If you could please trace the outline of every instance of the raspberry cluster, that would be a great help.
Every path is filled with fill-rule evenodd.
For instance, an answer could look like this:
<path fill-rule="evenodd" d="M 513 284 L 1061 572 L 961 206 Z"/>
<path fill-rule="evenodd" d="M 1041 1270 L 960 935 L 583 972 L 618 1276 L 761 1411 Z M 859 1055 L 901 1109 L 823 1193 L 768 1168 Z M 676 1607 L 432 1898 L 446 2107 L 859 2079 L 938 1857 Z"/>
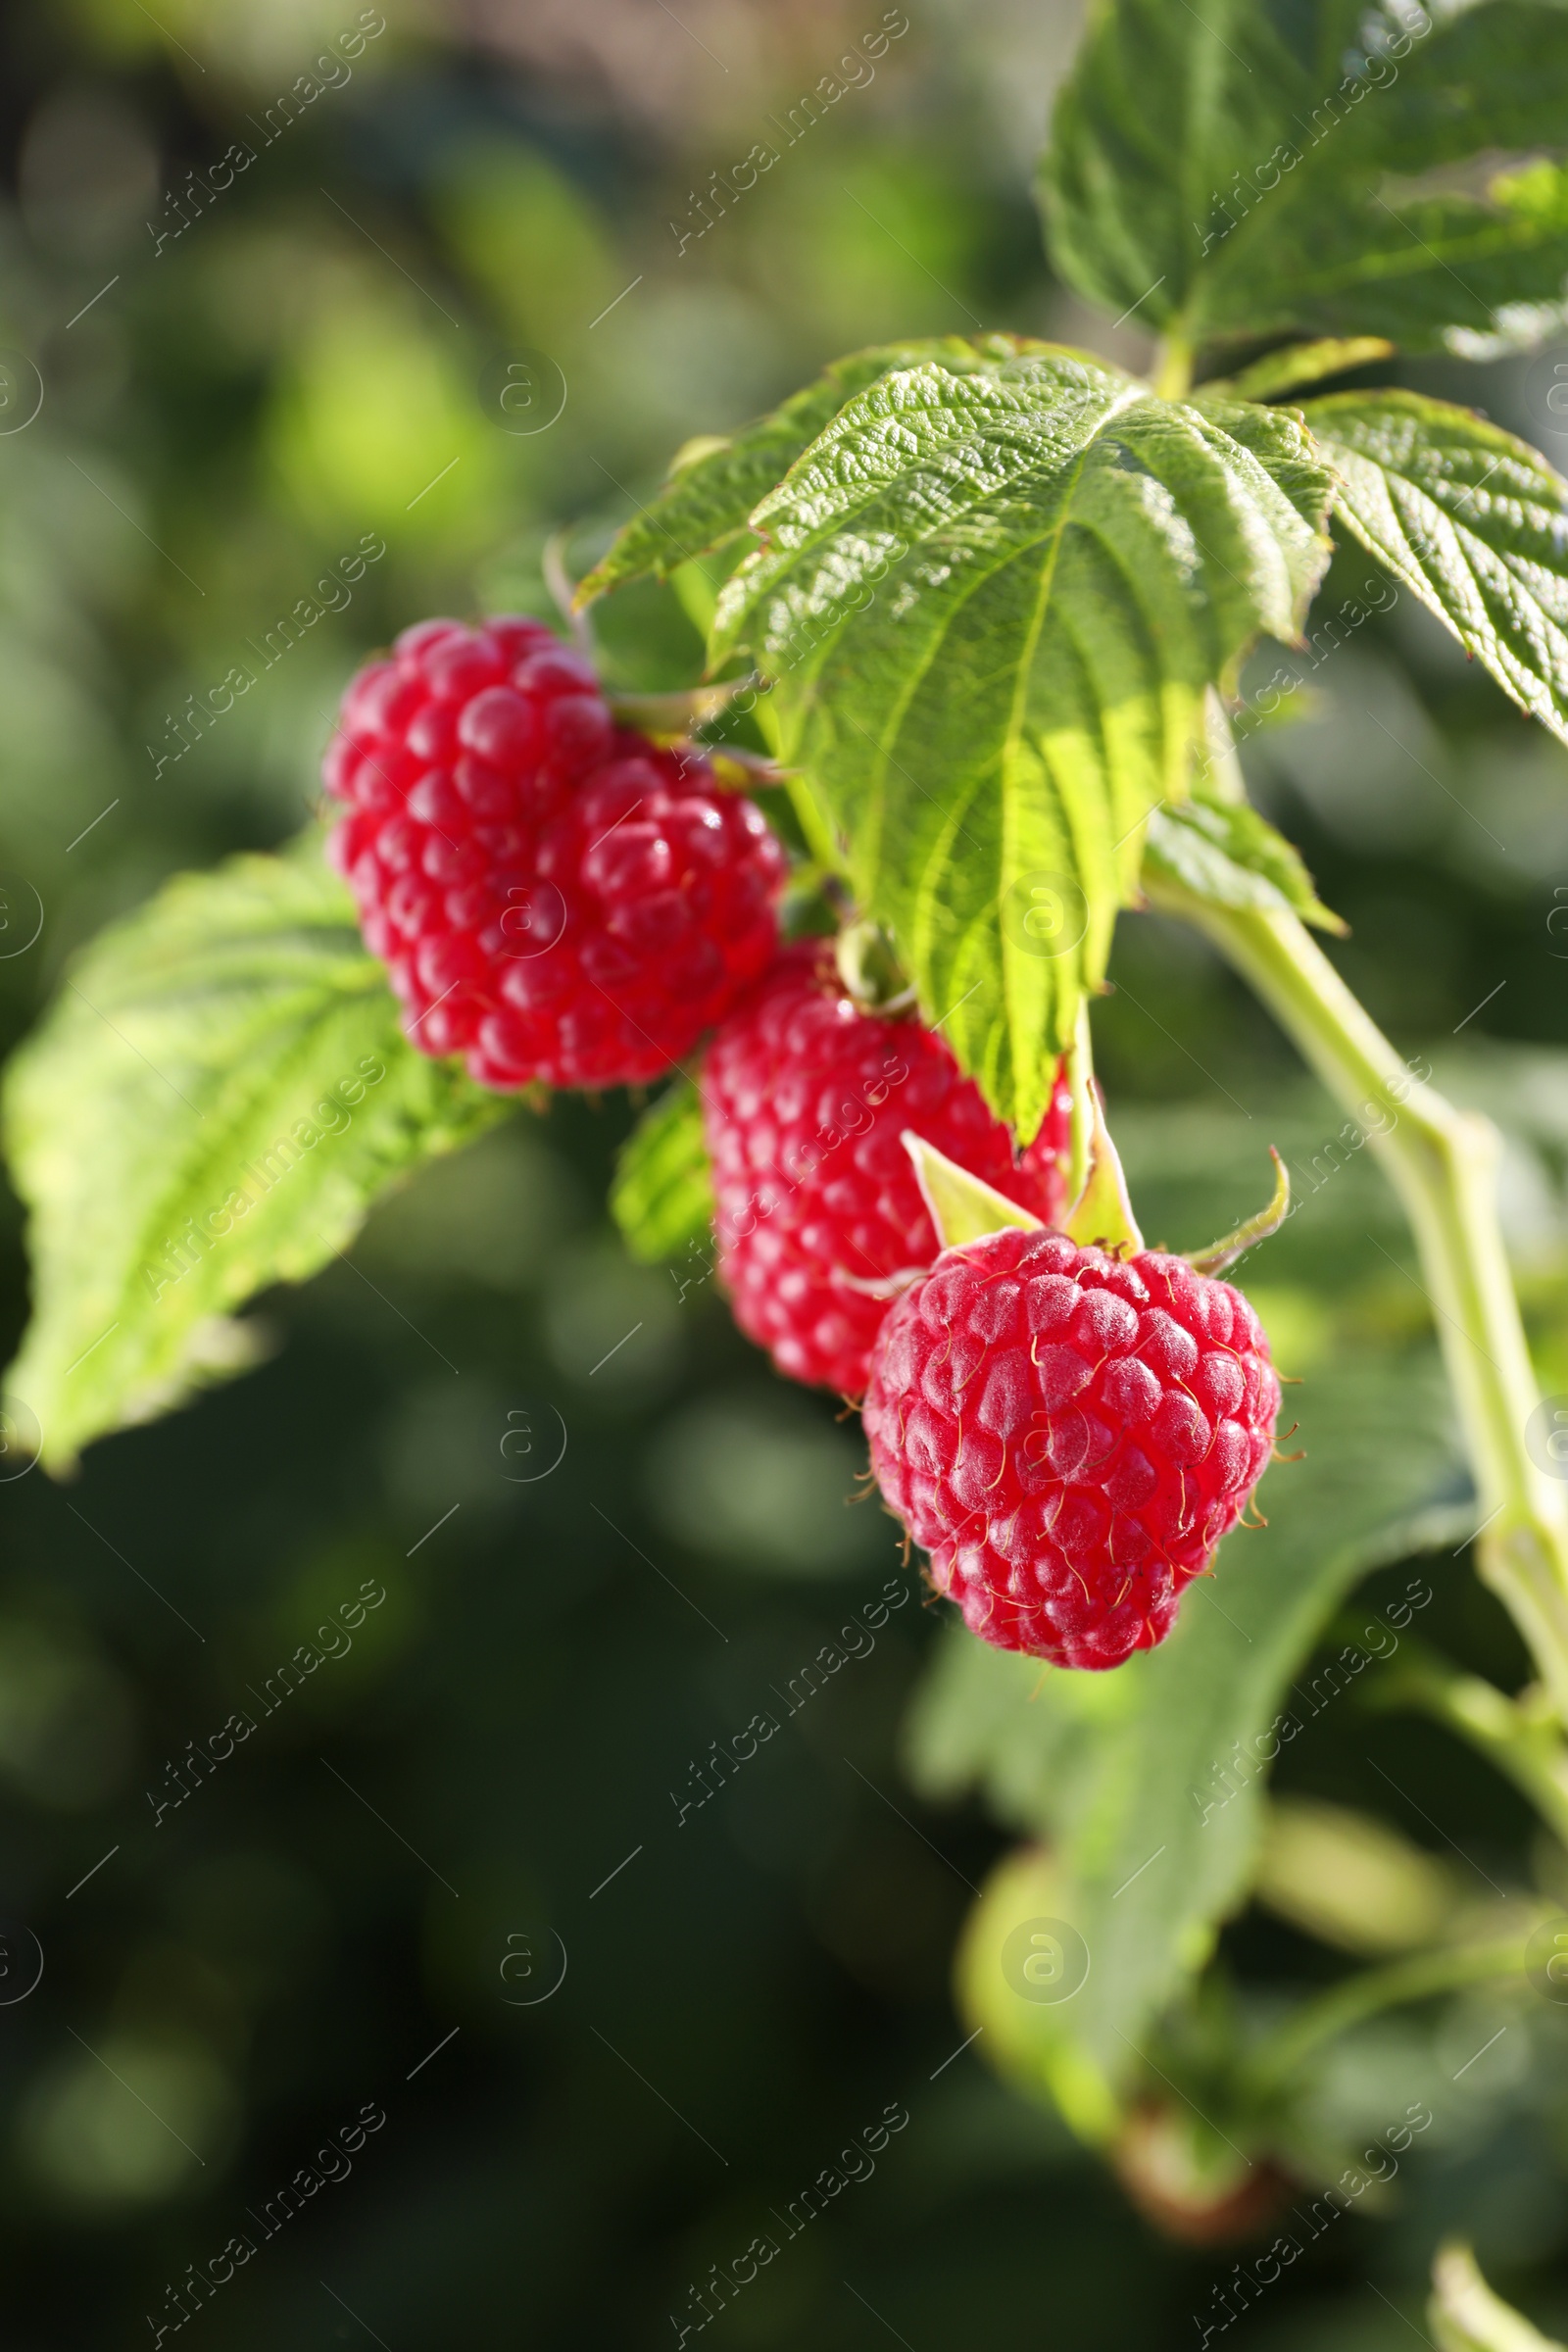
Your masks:
<path fill-rule="evenodd" d="M 1182 1591 L 1240 1518 L 1271 1447 L 1280 1393 L 1261 1327 L 1242 1295 L 1161 1251 L 1119 1257 L 1052 1230 L 1065 1218 L 1071 1098 L 1059 1068 L 1042 1134 L 1022 1156 L 941 1037 L 914 1017 L 871 1010 L 846 992 L 829 941 L 779 948 L 774 906 L 787 871 L 783 849 L 750 801 L 720 789 L 706 761 L 617 726 L 590 666 L 537 622 L 507 616 L 475 629 L 442 618 L 410 629 L 350 684 L 324 773 L 347 808 L 330 850 L 355 894 L 367 943 L 386 963 L 413 1043 L 432 1056 L 459 1054 L 484 1085 L 600 1088 L 657 1078 L 713 1029 L 702 1080 L 720 1272 L 740 1325 L 791 1378 L 861 1396 L 874 1472 L 887 1503 L 930 1556 L 932 1580 L 988 1642 L 1077 1667 L 1108 1668 L 1164 1638 Z M 903 1142 L 907 1130 L 1041 1221 L 945 1251 Z"/>
<path fill-rule="evenodd" d="M 788 948 L 722 1024 L 707 1054 L 703 1079 L 706 1140 L 713 1168 L 719 1270 L 741 1328 L 792 1378 L 856 1397 L 864 1392 L 872 1347 L 892 1298 L 935 1259 L 940 1244 L 901 1137 L 906 1128 L 1050 1224 L 1065 1213 L 1064 1152 L 1071 1099 L 1058 1082 L 1045 1128 L 1023 1160 L 941 1038 L 912 1017 L 891 1019 L 860 1009 L 844 991 L 830 942 L 809 939 Z"/>
<path fill-rule="evenodd" d="M 1109 1668 L 1165 1638 L 1181 1592 L 1240 1518 L 1271 1451 L 1280 1392 L 1264 1334 L 1249 1301 L 1233 1288 L 1159 1250 L 1119 1258 L 1049 1231 L 1006 1230 L 950 1251 L 890 1309 L 874 1350 L 864 1417 L 873 1467 L 885 1499 L 930 1557 L 934 1585 L 957 1602 L 969 1627 L 994 1644 L 1079 1668 Z"/>
<path fill-rule="evenodd" d="M 540 1080 L 559 1087 L 600 1088 L 654 1079 L 686 1054 L 768 962 L 776 947 L 775 901 L 786 871 L 782 848 L 752 802 L 721 790 L 700 757 L 667 751 L 615 724 L 590 666 L 534 620 L 506 616 L 472 630 L 454 620 L 431 619 L 402 633 L 387 660 L 368 665 L 350 684 L 324 772 L 328 788 L 350 806 L 330 850 L 355 894 L 368 946 L 386 962 L 413 1043 L 430 1055 L 462 1054 L 477 1081 L 507 1091 Z"/>

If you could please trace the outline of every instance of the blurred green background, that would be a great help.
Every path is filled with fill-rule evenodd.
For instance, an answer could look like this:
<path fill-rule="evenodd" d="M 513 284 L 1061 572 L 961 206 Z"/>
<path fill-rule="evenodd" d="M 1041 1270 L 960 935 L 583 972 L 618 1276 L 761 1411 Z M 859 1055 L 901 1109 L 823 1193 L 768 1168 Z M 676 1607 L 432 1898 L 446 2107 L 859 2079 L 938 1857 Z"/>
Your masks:
<path fill-rule="evenodd" d="M 1178 2346 L 1232 2258 L 1159 2240 L 1058 2127 L 961 2055 L 947 1972 L 971 1886 L 1006 1841 L 982 1816 L 924 1809 L 900 1776 L 900 1723 L 937 1624 L 911 1604 L 710 1804 L 678 1818 L 710 1740 L 734 1734 L 902 1569 L 890 1522 L 845 1504 L 862 1454 L 830 1401 L 788 1390 L 737 1337 L 710 1284 L 627 1263 L 602 1209 L 627 1104 L 525 1114 L 378 1210 L 352 1263 L 260 1307 L 263 1368 L 159 1426 L 95 1446 L 75 1484 L 8 1487 L 0 1589 L 0 1780 L 8 1988 L 43 1982 L 0 2009 L 0 2288 L 15 2352 L 154 2341 L 187 2264 L 207 2262 L 370 2103 L 387 2120 L 189 2326 L 221 2346 L 634 2345 L 677 2340 L 689 2294 L 895 2100 L 910 2121 L 859 2182 L 716 2322 L 736 2346 Z M 875 0 L 437 0 L 360 11 L 304 0 L 74 0 L 9 20 L 0 85 L 8 157 L 0 250 L 0 856 L 13 910 L 42 903 L 42 935 L 0 956 L 0 1021 L 19 1037 L 82 941 L 172 871 L 297 831 L 345 677 L 398 627 L 434 611 L 550 610 L 540 553 L 563 523 L 581 569 L 688 437 L 745 419 L 842 352 L 889 336 L 1005 325 L 1143 357 L 1053 284 L 1028 185 L 1079 11 L 1049 0 L 909 0 L 906 29 L 809 124 L 790 111 L 885 21 Z M 1568 1385 L 1561 1317 L 1568 1083 L 1555 1056 L 1568 1005 L 1568 760 L 1403 601 L 1291 663 L 1311 716 L 1249 744 L 1252 783 L 1354 929 L 1336 956 L 1405 1052 L 1441 1049 L 1528 1116 L 1508 1193 L 1546 1368 Z M 1312 1145 L 1341 1124 L 1196 938 L 1130 916 L 1096 1030 L 1103 1073 L 1171 1243 L 1194 1247 L 1255 1204 L 1273 1110 Z M 1454 2108 L 1381 2218 L 1349 2217 L 1244 2323 L 1259 2348 L 1403 2343 L 1435 2236 L 1462 2219 L 1505 2289 L 1565 2314 L 1563 2080 L 1543 2061 Z M 1419 1337 L 1425 1307 L 1375 1238 L 1403 1247 L 1375 1176 L 1358 1166 L 1257 1270 L 1276 1343 L 1301 1372 L 1338 1348 Z M 1438 1733 L 1354 1722 L 1291 1753 L 1293 1786 L 1390 1813 L 1368 1760 L 1393 1737 L 1424 1798 L 1399 1827 L 1519 1871 L 1531 1837 L 1523 1809 Z M 176 1811 L 168 1772 L 368 1581 L 386 1595 L 334 1658 Z M 1487 371 L 1435 364 L 1409 378 L 1472 401 L 1564 459 L 1568 353 Z M 701 656 L 670 596 L 634 590 L 601 614 L 609 674 L 627 685 L 688 682 Z M 174 759 L 173 721 L 305 599 L 316 612 L 251 694 Z M 1517 1652 L 1460 1558 L 1431 1568 L 1450 1647 L 1506 1678 Z M 1293 1930 L 1251 1919 L 1227 1938 L 1237 1967 L 1299 1984 L 1331 1965 Z M 368 532 L 387 544 L 347 602 L 316 585 Z M 26 1281 L 15 1205 L 4 1226 L 7 1340 L 22 1328 Z M 782 152 L 754 189 L 714 189 L 761 139 Z M 1320 619 L 1369 577 L 1355 554 L 1339 558 Z"/>

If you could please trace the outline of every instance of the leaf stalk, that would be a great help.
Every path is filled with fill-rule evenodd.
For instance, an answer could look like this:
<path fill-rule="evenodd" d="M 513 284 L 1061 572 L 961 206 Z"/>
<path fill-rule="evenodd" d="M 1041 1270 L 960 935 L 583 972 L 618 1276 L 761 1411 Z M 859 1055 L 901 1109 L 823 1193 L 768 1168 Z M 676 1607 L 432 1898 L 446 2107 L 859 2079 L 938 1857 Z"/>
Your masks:
<path fill-rule="evenodd" d="M 1172 323 L 1158 347 L 1153 376 L 1154 391 L 1163 399 L 1177 402 L 1186 396 L 1192 385 L 1196 353 L 1194 341 L 1178 319 Z"/>

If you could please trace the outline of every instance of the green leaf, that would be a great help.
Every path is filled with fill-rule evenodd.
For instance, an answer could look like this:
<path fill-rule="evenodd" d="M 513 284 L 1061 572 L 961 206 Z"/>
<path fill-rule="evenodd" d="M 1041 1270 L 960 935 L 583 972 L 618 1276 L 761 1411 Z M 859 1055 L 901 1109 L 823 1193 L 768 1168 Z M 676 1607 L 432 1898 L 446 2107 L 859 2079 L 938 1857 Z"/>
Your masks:
<path fill-rule="evenodd" d="M 710 437 L 689 444 L 676 456 L 668 479 L 644 512 L 622 529 L 604 558 L 580 582 L 575 600 L 579 608 L 612 588 L 646 575 L 667 577 L 690 560 L 720 547 L 745 532 L 752 513 L 854 394 L 891 370 L 937 360 L 956 373 L 1044 347 L 1018 336 L 993 335 L 970 339 L 954 335 L 872 348 L 832 363 L 818 379 L 767 416 L 727 438 Z"/>
<path fill-rule="evenodd" d="M 1175 1631 L 1163 1646 L 1104 1675 L 1075 1674 L 994 1650 L 956 1626 L 910 1723 L 911 1770 L 928 1796 L 953 1798 L 978 1787 L 1007 1822 L 1051 1843 L 1059 1880 L 1059 1915 L 1086 1940 L 1093 1965 L 1072 2001 L 1032 2011 L 1040 2034 L 1067 2038 L 1107 2081 L 1126 2080 L 1147 2028 L 1204 1965 L 1220 1923 L 1244 1899 L 1259 1831 L 1266 1758 L 1334 1700 L 1325 1675 L 1308 1694 L 1292 1692 L 1292 1682 L 1345 1593 L 1370 1568 L 1470 1526 L 1433 1498 L 1458 1483 L 1458 1459 L 1442 1374 L 1431 1357 L 1407 1357 L 1319 1378 L 1291 1393 L 1307 1460 L 1270 1469 L 1259 1494 L 1268 1528 L 1235 1533 L 1219 1550 L 1216 1573 L 1188 1592 Z"/>
<path fill-rule="evenodd" d="M 311 833 L 287 858 L 242 856 L 211 874 L 178 876 L 143 907 L 100 936 L 67 974 L 60 997 L 9 1070 L 4 1110 L 13 1183 L 28 1208 L 34 1316 L 6 1385 L 39 1419 L 46 1464 L 64 1470 L 91 1438 L 165 1410 L 235 1352 L 212 1346 L 215 1322 L 272 1282 L 304 1280 L 348 1244 L 377 1194 L 429 1156 L 466 1142 L 514 1106 L 408 1044 L 382 968 L 362 946 L 352 904 Z"/>
<path fill-rule="evenodd" d="M 1568 57 L 1568 21 L 1555 0 L 1470 0 L 1470 5 L 1431 12 L 1447 17 L 1431 38 L 1417 43 L 1400 70 L 1391 108 L 1377 118 L 1377 152 L 1390 169 L 1406 174 L 1464 162 L 1480 154 L 1564 148 L 1563 75 Z"/>
<path fill-rule="evenodd" d="M 1371 35 L 1363 11 L 1334 2 L 1288 11 L 1246 0 L 1171 8 L 1166 0 L 1104 0 L 1058 103 L 1041 186 L 1053 255 L 1062 275 L 1094 301 L 1192 342 L 1297 332 L 1385 335 L 1415 349 L 1523 325 L 1521 306 L 1534 306 L 1538 335 L 1560 316 L 1568 259 L 1568 211 L 1562 174 L 1547 161 L 1484 176 L 1486 158 L 1564 145 L 1561 91 L 1568 74 L 1568 15 L 1543 0 L 1491 0 L 1422 33 L 1420 12 L 1386 8 L 1381 32 Z"/>
<path fill-rule="evenodd" d="M 710 1235 L 714 1203 L 710 1167 L 704 1140 L 701 1100 L 693 1081 L 682 1077 L 675 1080 L 644 1115 L 619 1153 L 610 1195 L 610 1208 L 633 1256 L 646 1263 L 658 1263 L 677 1256 Z"/>
<path fill-rule="evenodd" d="M 1547 163 L 1529 172 L 1498 172 L 1479 195 L 1407 191 L 1370 172 L 1364 205 L 1351 213 L 1333 204 L 1333 182 L 1303 172 L 1295 199 L 1250 240 L 1237 231 L 1234 258 L 1205 296 L 1195 323 L 1199 334 L 1218 336 L 1306 328 L 1321 332 L 1384 334 L 1407 352 L 1449 348 L 1480 359 L 1542 341 L 1568 318 L 1568 177 Z"/>
<path fill-rule="evenodd" d="M 1287 908 L 1317 927 L 1343 934 L 1348 926 L 1318 901 L 1311 879 L 1296 848 L 1248 804 L 1190 799 L 1176 808 L 1153 811 L 1145 836 L 1144 872 L 1146 879 L 1168 880 L 1208 903 L 1225 906 Z"/>
<path fill-rule="evenodd" d="M 1467 410 L 1408 391 L 1336 395 L 1313 403 L 1305 411 L 1313 435 L 1342 477 L 1336 512 L 1385 567 L 1444 621 L 1524 710 L 1568 742 L 1568 484 L 1534 448 Z"/>
<path fill-rule="evenodd" d="M 1292 416 L 1239 403 L 1169 404 L 1110 367 L 1057 348 L 960 375 L 935 364 L 890 373 L 852 399 L 753 517 L 767 541 L 726 583 L 715 619 L 715 656 L 747 646 L 774 680 L 783 762 L 803 768 L 848 845 L 850 873 L 862 909 L 892 931 L 924 1011 L 1026 1142 L 1044 1115 L 1052 1057 L 1069 1048 L 1081 996 L 1102 976 L 1116 910 L 1136 893 L 1141 831 L 1152 808 L 1185 794 L 1208 683 L 1227 675 L 1259 631 L 1294 639 L 1327 555 L 1319 529 L 1332 479 Z"/>
<path fill-rule="evenodd" d="M 1167 0 L 1099 0 L 1072 73 L 1057 97 L 1050 144 L 1041 166 L 1041 190 L 1052 257 L 1058 273 L 1086 297 L 1117 315 L 1132 310 L 1147 328 L 1166 329 L 1188 310 L 1200 283 L 1205 228 L 1215 198 L 1237 172 L 1266 165 L 1291 112 L 1311 82 L 1254 0 L 1205 0 L 1201 10 L 1172 7 Z"/>

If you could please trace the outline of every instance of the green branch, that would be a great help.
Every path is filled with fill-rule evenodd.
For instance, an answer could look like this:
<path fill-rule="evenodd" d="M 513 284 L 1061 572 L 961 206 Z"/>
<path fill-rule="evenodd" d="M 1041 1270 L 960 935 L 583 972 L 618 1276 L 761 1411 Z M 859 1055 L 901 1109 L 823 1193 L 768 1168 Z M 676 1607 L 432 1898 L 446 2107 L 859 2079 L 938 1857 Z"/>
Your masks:
<path fill-rule="evenodd" d="M 1254 2052 L 1248 2071 L 1256 2086 L 1265 2091 L 1279 2088 L 1313 2051 L 1366 2019 L 1385 2010 L 1524 1971 L 1525 1939 L 1517 1936 L 1443 1948 L 1357 1973 L 1298 2008 L 1287 2022 Z"/>
<path fill-rule="evenodd" d="M 1466 1673 L 1436 1653 L 1412 1642 L 1379 1681 L 1372 1695 L 1378 1708 L 1420 1710 L 1459 1736 L 1517 1786 L 1561 1842 L 1568 1846 L 1568 1745 L 1545 1692 L 1535 1689 L 1514 1701 L 1481 1677 Z"/>
<path fill-rule="evenodd" d="M 1434 2330 L 1437 2352 L 1565 2352 L 1559 2341 L 1544 2336 L 1489 2288 L 1468 2246 L 1451 2240 L 1439 2249 L 1433 2268 L 1433 2293 L 1428 2306 L 1428 2320 Z"/>
<path fill-rule="evenodd" d="M 1249 981 L 1329 1090 L 1357 1120 L 1391 1122 L 1369 1138 L 1402 1201 L 1418 1243 L 1426 1291 L 1446 1358 L 1479 1493 L 1479 1572 L 1508 1606 L 1531 1648 L 1559 1716 L 1568 1721 L 1568 1493 L 1537 1465 L 1526 1446 L 1526 1427 L 1540 1399 L 1501 1239 L 1494 1197 L 1499 1139 L 1488 1120 L 1455 1107 L 1431 1086 L 1415 1080 L 1298 918 L 1287 911 L 1232 909 L 1203 902 L 1172 882 L 1148 878 L 1150 903 L 1185 917 L 1209 937 Z"/>

